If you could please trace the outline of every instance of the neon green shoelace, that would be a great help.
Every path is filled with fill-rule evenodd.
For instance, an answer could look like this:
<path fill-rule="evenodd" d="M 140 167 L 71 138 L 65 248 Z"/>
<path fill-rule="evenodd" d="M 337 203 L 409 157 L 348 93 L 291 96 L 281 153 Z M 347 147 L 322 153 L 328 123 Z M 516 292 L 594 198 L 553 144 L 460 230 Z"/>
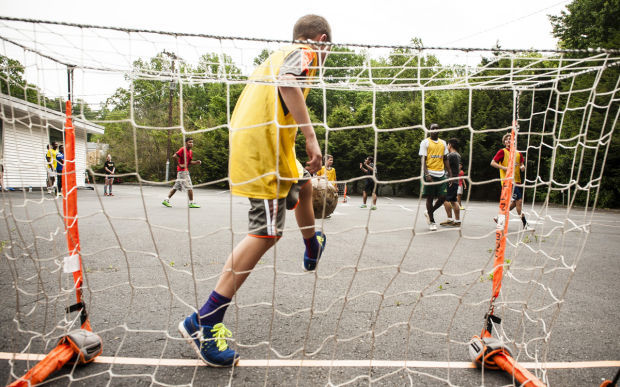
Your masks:
<path fill-rule="evenodd" d="M 324 239 L 324 237 L 320 236 L 316 236 L 316 238 L 320 245 L 321 244 L 322 246 Z"/>
<path fill-rule="evenodd" d="M 217 323 L 211 330 L 211 331 L 215 340 L 216 346 L 221 351 L 227 350 L 228 346 L 226 338 L 232 337 L 232 332 L 225 327 L 223 323 Z"/>

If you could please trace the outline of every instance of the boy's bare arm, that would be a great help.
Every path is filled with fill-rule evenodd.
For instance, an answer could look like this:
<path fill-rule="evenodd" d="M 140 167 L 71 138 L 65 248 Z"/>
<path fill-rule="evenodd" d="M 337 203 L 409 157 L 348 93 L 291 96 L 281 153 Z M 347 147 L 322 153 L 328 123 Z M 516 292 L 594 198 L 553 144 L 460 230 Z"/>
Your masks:
<path fill-rule="evenodd" d="M 505 172 L 507 169 L 508 168 L 501 165 L 494 160 L 492 160 L 490 164 L 491 166 L 495 168 L 504 170 Z"/>
<path fill-rule="evenodd" d="M 322 155 L 309 115 L 306 105 L 304 96 L 299 86 L 280 86 L 279 90 L 283 100 L 301 131 L 304 135 L 306 140 L 306 151 L 309 159 L 306 163 L 306 169 L 312 174 L 316 173 L 321 168 L 322 162 Z M 295 75 L 290 74 L 280 76 L 280 80 L 291 83 L 296 81 Z"/>
<path fill-rule="evenodd" d="M 426 156 L 422 155 L 421 158 L 421 170 L 422 170 L 424 175 L 424 179 L 427 181 L 431 181 L 430 175 L 429 175 L 426 162 Z"/>
<path fill-rule="evenodd" d="M 181 168 L 185 168 L 185 165 L 180 163 L 180 161 L 179 157 L 176 153 L 171 157 L 173 157 Z"/>

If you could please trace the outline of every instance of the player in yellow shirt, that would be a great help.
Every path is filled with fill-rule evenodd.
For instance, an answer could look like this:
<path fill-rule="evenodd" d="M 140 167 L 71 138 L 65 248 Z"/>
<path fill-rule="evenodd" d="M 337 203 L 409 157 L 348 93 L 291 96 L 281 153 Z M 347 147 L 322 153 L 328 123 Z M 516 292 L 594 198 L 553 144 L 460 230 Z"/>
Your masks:
<path fill-rule="evenodd" d="M 437 227 L 434 217 L 434 212 L 443 205 L 446 197 L 447 191 L 446 175 L 452 178 L 452 172 L 447 166 L 447 158 L 448 150 L 446 142 L 440 139 L 438 131 L 440 125 L 432 124 L 429 129 L 430 135 L 420 143 L 421 169 L 423 173 L 423 195 L 426 199 L 426 208 L 425 215 L 430 231 L 436 231 Z M 425 184 L 427 183 L 437 183 L 435 184 Z"/>
<path fill-rule="evenodd" d="M 305 270 L 314 270 L 325 247 L 325 235 L 314 230 L 314 214 L 312 204 L 312 184 L 308 184 L 310 175 L 321 169 L 322 155 L 305 102 L 309 90 L 308 83 L 315 77 L 327 54 L 330 46 L 322 43 L 331 42 L 331 29 L 325 18 L 315 15 L 306 15 L 298 20 L 293 29 L 293 40 L 309 41 L 307 44 L 294 44 L 275 51 L 254 72 L 238 100 L 230 121 L 230 143 L 229 172 L 231 191 L 234 195 L 248 197 L 250 202 L 248 235 L 234 248 L 225 265 L 215 288 L 202 308 L 179 323 L 179 330 L 207 365 L 222 367 L 236 365 L 239 355 L 227 345 L 226 338 L 233 335 L 222 323 L 226 309 L 234 295 L 264 254 L 276 243 L 284 228 L 285 210 L 288 195 L 299 195 L 299 200 L 294 200 L 296 218 L 306 245 L 303 262 Z M 295 153 L 295 138 L 299 127 L 305 138 L 308 161 L 301 177 Z"/>
<path fill-rule="evenodd" d="M 337 188 L 336 183 L 337 179 L 336 175 L 336 171 L 333 167 L 333 156 L 331 155 L 326 155 L 325 158 L 325 165 L 317 172 L 317 176 L 326 176 L 328 181 L 332 182 L 332 185 L 336 188 Z"/>
<path fill-rule="evenodd" d="M 527 221 L 525 216 L 522 212 L 523 184 L 522 185 L 521 173 L 525 172 L 525 165 L 523 156 L 519 151 L 515 152 L 514 179 L 512 198 L 509 209 L 510 210 L 516 207 L 516 211 L 521 218 L 522 223 L 525 230 L 532 230 Z M 510 133 L 503 135 L 502 141 L 505 146 L 505 148 L 499 150 L 491 161 L 490 165 L 495 168 L 499 169 L 501 181 L 502 185 L 509 165 L 510 149 Z M 493 219 L 497 222 L 496 218 Z"/>
<path fill-rule="evenodd" d="M 46 156 L 47 183 L 47 190 L 51 195 L 56 188 L 55 182 L 57 174 L 57 155 L 58 143 L 53 141 L 50 147 L 48 144 Z"/>

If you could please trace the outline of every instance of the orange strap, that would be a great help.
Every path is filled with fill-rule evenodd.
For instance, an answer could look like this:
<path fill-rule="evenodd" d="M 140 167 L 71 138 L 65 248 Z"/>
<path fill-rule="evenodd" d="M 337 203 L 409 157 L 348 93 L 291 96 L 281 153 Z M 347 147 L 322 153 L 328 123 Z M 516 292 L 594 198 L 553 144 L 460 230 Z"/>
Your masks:
<path fill-rule="evenodd" d="M 503 268 L 505 257 L 506 235 L 508 231 L 509 213 L 513 182 L 514 168 L 514 160 L 516 151 L 515 140 L 515 134 L 516 122 L 514 120 L 510 140 L 511 144 L 509 161 L 504 181 L 502 182 L 502 186 L 497 223 L 496 235 L 495 258 L 494 262 L 492 299 L 497 298 L 501 289 L 503 274 Z"/>
<path fill-rule="evenodd" d="M 64 343 L 59 345 L 49 352 L 47 356 L 32 368 L 22 377 L 11 384 L 10 387 L 20 387 L 33 386 L 38 384 L 45 380 L 50 374 L 60 369 L 68 362 L 72 359 L 75 353 L 69 344 Z"/>
<path fill-rule="evenodd" d="M 82 289 L 83 277 L 77 214 L 77 197 L 75 163 L 75 129 L 72 122 L 72 108 L 71 101 L 66 101 L 65 141 L 65 163 L 62 174 L 63 204 L 64 219 L 68 250 L 70 255 L 77 255 L 79 259 L 79 270 L 73 273 L 77 303 L 82 303 Z M 60 343 L 43 359 L 18 380 L 11 384 L 11 386 L 24 386 L 35 385 L 43 381 L 52 373 L 62 368 L 67 362 L 71 360 L 75 353 L 74 349 L 68 343 Z M 80 328 L 92 331 L 89 320 L 84 319 Z"/>

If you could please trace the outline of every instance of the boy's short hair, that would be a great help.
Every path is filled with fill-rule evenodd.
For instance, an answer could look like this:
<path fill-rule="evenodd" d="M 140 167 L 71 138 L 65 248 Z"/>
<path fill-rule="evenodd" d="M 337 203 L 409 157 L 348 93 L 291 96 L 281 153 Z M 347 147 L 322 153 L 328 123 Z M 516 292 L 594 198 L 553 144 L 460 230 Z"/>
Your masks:
<path fill-rule="evenodd" d="M 330 154 L 326 154 L 324 157 L 324 162 L 325 162 L 329 159 L 334 157 Z"/>
<path fill-rule="evenodd" d="M 372 156 L 368 156 L 367 158 L 370 162 L 374 162 L 374 157 Z"/>
<path fill-rule="evenodd" d="M 434 130 L 439 129 L 439 125 L 435 123 L 433 123 L 432 125 L 431 123 L 430 130 Z"/>
<path fill-rule="evenodd" d="M 191 137 L 186 137 L 185 142 L 186 143 L 190 141 L 193 141 L 193 138 Z"/>
<path fill-rule="evenodd" d="M 328 43 L 332 41 L 331 29 L 329 24 L 325 18 L 321 16 L 312 14 L 307 14 L 309 15 L 302 16 L 295 24 L 293 31 L 293 40 L 303 40 L 312 39 L 321 34 L 326 34 Z"/>
<path fill-rule="evenodd" d="M 459 142 L 460 141 L 456 138 L 452 138 L 448 140 L 447 143 L 452 146 L 455 150 L 458 150 Z"/>
<path fill-rule="evenodd" d="M 506 140 L 506 138 L 510 138 L 511 134 L 509 133 L 505 134 L 502 138 L 502 142 L 503 144 Z"/>

